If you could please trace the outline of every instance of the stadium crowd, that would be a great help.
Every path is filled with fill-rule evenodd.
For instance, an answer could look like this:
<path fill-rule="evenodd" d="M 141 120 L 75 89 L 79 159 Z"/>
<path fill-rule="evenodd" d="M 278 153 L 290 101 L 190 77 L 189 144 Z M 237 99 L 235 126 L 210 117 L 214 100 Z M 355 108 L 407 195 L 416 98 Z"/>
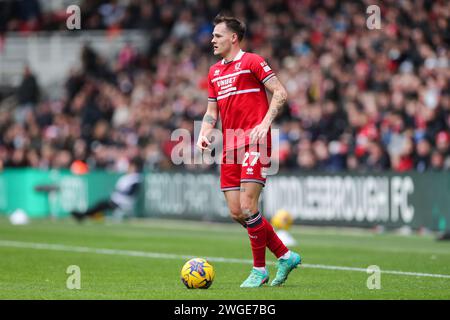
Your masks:
<path fill-rule="evenodd" d="M 145 160 L 147 169 L 176 169 L 169 156 L 177 142 L 170 139 L 171 133 L 178 128 L 188 129 L 193 134 L 188 146 L 195 153 L 194 120 L 201 121 L 206 108 L 208 67 L 218 59 L 212 55 L 211 44 L 212 20 L 219 11 L 236 16 L 246 22 L 248 28 L 244 48 L 265 57 L 289 92 L 288 104 L 273 126 L 280 129 L 279 161 L 282 169 L 336 171 L 402 171 L 450 170 L 450 51 L 450 1 L 381 1 L 381 30 L 371 30 L 366 25 L 368 1 L 313 1 L 279 0 L 242 2 L 238 1 L 129 0 L 125 1 L 81 1 L 82 30 L 95 29 L 115 30 L 139 28 L 147 31 L 152 40 L 148 52 L 139 52 L 130 44 L 123 47 L 115 61 L 107 61 L 86 45 L 81 55 L 82 69 L 71 71 L 65 82 L 65 91 L 62 99 L 52 100 L 47 98 L 30 69 L 25 69 L 22 83 L 17 89 L 17 106 L 10 110 L 0 110 L 0 167 L 69 168 L 76 160 L 86 162 L 91 169 L 102 168 L 124 171 L 132 158 L 139 156 Z M 29 0 L 36 5 L 23 10 L 4 10 L 0 27 L 3 32 L 63 29 L 65 24 L 60 12 L 41 14 L 38 1 Z M 209 165 L 183 165 L 187 170 L 215 170 Z"/>

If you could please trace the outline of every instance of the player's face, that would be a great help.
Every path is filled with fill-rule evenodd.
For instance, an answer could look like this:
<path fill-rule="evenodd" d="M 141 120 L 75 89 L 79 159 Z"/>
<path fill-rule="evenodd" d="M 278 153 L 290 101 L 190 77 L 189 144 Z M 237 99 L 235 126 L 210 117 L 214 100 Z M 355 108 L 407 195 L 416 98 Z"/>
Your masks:
<path fill-rule="evenodd" d="M 231 50 L 233 41 L 236 41 L 236 34 L 232 32 L 226 27 L 225 23 L 220 23 L 215 26 L 213 33 L 213 37 L 211 41 L 213 48 L 214 55 L 219 55 L 223 57 L 227 55 L 227 53 Z"/>

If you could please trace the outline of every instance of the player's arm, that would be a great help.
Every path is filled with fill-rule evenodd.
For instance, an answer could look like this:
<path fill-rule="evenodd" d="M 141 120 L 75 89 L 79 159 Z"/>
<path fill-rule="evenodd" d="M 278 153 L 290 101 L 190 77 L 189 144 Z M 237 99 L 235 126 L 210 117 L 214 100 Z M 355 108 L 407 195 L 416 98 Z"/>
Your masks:
<path fill-rule="evenodd" d="M 196 146 L 202 150 L 209 149 L 209 146 L 211 143 L 208 138 L 211 131 L 215 126 L 218 118 L 218 113 L 217 102 L 213 101 L 208 101 L 207 109 L 205 114 L 203 118 L 202 124 L 197 143 Z"/>
<path fill-rule="evenodd" d="M 273 94 L 269 109 L 262 123 L 267 123 L 269 127 L 285 104 L 287 100 L 287 91 L 275 75 L 265 83 L 265 87 Z"/>
<path fill-rule="evenodd" d="M 265 138 L 270 127 L 273 121 L 279 113 L 285 104 L 287 100 L 287 91 L 281 83 L 276 76 L 272 76 L 269 80 L 264 83 L 265 87 L 272 93 L 272 98 L 269 107 L 268 111 L 265 116 L 262 122 L 254 128 L 250 134 L 250 138 L 252 143 L 253 143 L 261 139 Z"/>

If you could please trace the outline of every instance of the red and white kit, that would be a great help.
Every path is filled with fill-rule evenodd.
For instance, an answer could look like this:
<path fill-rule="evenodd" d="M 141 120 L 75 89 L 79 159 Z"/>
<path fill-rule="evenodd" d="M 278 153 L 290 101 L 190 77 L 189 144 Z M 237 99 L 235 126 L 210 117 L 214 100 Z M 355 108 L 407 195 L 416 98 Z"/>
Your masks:
<path fill-rule="evenodd" d="M 245 52 L 241 50 L 233 60 L 229 62 L 222 60 L 212 66 L 209 71 L 208 78 L 208 101 L 217 102 L 222 123 L 223 143 L 223 159 L 221 167 L 221 191 L 240 189 L 240 182 L 256 182 L 264 185 L 266 180 L 263 167 L 270 167 L 271 133 L 269 128 L 266 141 L 255 145 L 250 145 L 249 135 L 252 129 L 263 121 L 269 107 L 264 83 L 275 75 L 263 58 L 256 54 Z"/>

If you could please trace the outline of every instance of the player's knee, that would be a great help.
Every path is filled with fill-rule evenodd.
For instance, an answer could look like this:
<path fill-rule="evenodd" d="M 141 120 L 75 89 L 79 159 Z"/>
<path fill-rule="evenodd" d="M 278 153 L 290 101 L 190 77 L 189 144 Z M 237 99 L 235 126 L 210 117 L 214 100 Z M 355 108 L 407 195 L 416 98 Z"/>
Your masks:
<path fill-rule="evenodd" d="M 242 195 L 240 201 L 240 205 L 243 216 L 247 217 L 250 216 L 257 211 L 257 199 L 246 195 Z"/>
<path fill-rule="evenodd" d="M 242 212 L 240 208 L 241 207 L 237 207 L 235 208 L 230 208 L 230 214 L 233 219 L 238 220 L 242 219 Z"/>

